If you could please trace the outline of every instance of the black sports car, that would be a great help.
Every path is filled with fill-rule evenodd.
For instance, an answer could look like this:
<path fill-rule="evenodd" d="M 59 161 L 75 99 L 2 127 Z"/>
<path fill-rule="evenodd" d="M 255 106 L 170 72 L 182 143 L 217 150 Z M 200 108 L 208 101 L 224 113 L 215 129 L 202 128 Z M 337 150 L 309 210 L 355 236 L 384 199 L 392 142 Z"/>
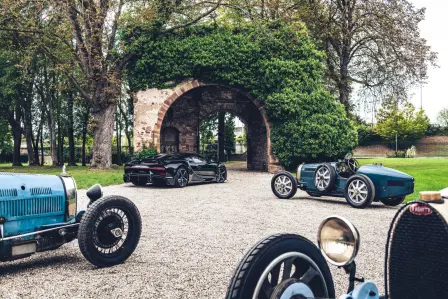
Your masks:
<path fill-rule="evenodd" d="M 227 177 L 227 171 L 225 165 L 218 162 L 214 162 L 208 161 L 200 155 L 193 153 L 175 153 L 173 154 L 158 154 L 151 158 L 131 161 L 125 165 L 124 182 L 129 182 L 139 186 L 144 186 L 148 183 L 161 186 L 167 185 L 181 188 L 192 182 L 213 182 L 222 183 L 226 181 Z"/>

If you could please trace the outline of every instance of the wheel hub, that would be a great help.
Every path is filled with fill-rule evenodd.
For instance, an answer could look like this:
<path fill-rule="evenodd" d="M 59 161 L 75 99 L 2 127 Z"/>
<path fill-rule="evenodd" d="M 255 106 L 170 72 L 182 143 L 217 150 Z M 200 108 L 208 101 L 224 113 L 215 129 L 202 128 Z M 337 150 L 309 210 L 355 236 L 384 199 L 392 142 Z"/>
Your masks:
<path fill-rule="evenodd" d="M 314 298 L 314 295 L 310 287 L 304 283 L 294 278 L 290 278 L 283 283 L 277 286 L 270 299 L 297 299 Z"/>

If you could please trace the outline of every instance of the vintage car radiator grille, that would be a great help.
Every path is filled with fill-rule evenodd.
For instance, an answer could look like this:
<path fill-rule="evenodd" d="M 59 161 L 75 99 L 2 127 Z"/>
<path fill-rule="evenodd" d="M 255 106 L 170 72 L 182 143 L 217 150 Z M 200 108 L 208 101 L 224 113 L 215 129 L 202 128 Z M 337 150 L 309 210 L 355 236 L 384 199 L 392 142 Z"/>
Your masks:
<path fill-rule="evenodd" d="M 39 188 L 32 188 L 31 187 L 30 192 L 32 196 L 39 195 L 51 195 L 52 193 L 52 192 L 51 188 L 41 187 Z"/>
<path fill-rule="evenodd" d="M 386 256 L 386 290 L 390 298 L 448 298 L 448 225 L 442 216 L 427 203 L 417 203 L 413 202 L 403 207 L 397 214 L 391 225 L 389 236 L 388 250 Z"/>
<path fill-rule="evenodd" d="M 36 198 L 22 199 L 16 200 L 0 201 L 0 211 L 2 211 L 2 216 L 7 217 L 16 217 L 38 215 L 51 213 L 64 212 L 64 202 L 62 196 L 52 196 L 54 197 Z"/>
<path fill-rule="evenodd" d="M 0 189 L 0 197 L 12 197 L 17 196 L 17 189 Z"/>

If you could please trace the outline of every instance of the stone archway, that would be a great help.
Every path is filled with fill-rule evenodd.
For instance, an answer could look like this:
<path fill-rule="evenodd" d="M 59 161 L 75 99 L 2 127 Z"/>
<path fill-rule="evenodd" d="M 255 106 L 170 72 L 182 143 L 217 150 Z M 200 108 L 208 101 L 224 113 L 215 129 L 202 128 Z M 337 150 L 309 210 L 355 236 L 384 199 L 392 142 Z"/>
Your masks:
<path fill-rule="evenodd" d="M 198 152 L 198 128 L 201 120 L 213 113 L 221 111 L 228 111 L 240 117 L 248 126 L 248 169 L 276 172 L 281 166 L 271 152 L 270 133 L 270 127 L 265 113 L 263 104 L 237 89 L 217 84 L 204 84 L 194 80 L 189 80 L 169 89 L 148 89 L 137 92 L 134 96 L 134 147 L 137 151 L 145 145 L 149 146 L 154 145 L 160 152 L 165 129 L 171 127 L 179 131 L 179 152 Z"/>

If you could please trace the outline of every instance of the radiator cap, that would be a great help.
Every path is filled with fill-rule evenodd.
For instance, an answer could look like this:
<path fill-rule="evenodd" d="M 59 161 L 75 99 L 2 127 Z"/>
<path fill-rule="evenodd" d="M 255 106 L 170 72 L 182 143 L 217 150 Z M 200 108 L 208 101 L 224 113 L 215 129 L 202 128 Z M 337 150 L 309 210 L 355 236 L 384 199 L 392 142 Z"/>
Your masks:
<path fill-rule="evenodd" d="M 420 200 L 427 201 L 440 201 L 442 197 L 441 198 L 441 193 L 438 191 L 422 191 L 424 192 L 420 192 Z"/>

